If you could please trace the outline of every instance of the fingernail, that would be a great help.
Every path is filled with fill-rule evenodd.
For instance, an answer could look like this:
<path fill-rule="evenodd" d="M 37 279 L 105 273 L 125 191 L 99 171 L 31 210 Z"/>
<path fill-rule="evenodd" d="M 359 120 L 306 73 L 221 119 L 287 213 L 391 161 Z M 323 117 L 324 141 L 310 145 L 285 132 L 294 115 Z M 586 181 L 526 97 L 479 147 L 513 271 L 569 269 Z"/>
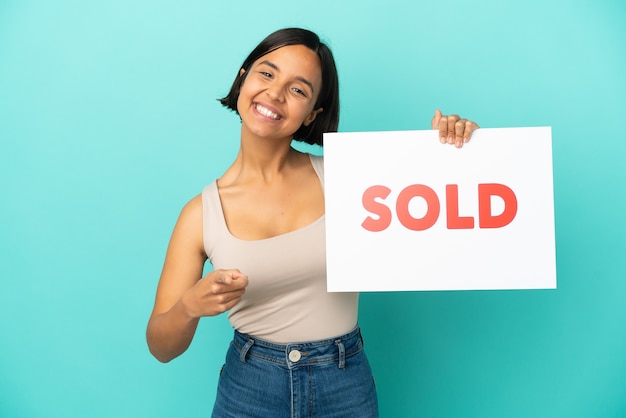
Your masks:
<path fill-rule="evenodd" d="M 463 142 L 465 143 L 469 142 L 469 137 L 464 137 Z"/>
<path fill-rule="evenodd" d="M 461 148 L 462 144 L 462 143 L 461 141 L 457 141 L 455 145 L 457 148 Z"/>
<path fill-rule="evenodd" d="M 444 144 L 446 143 L 446 138 L 443 136 L 441 138 L 440 136 L 440 141 L 443 145 Z"/>
<path fill-rule="evenodd" d="M 448 143 L 450 144 L 454 143 L 454 140 L 452 136 L 449 136 L 448 139 Z"/>

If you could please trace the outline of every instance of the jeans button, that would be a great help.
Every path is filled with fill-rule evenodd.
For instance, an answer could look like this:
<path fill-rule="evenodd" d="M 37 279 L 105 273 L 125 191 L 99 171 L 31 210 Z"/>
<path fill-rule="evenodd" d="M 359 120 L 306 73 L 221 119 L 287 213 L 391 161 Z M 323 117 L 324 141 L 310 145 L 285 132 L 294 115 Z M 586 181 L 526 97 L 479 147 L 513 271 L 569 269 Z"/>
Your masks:
<path fill-rule="evenodd" d="M 291 350 L 293 351 L 290 351 L 288 356 L 290 360 L 290 361 L 294 362 L 294 363 L 299 361 L 301 359 L 301 355 L 300 351 L 296 350 Z"/>

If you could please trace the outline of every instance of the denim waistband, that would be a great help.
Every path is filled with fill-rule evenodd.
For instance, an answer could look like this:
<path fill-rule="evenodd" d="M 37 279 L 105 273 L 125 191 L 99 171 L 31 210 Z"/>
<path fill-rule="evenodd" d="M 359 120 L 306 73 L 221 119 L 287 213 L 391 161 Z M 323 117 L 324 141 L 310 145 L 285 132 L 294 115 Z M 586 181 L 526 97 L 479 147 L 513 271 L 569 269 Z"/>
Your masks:
<path fill-rule="evenodd" d="M 339 368 L 345 368 L 345 360 L 363 350 L 363 341 L 358 324 L 353 330 L 343 335 L 322 340 L 283 344 L 274 343 L 235 331 L 232 347 L 238 351 L 240 360 L 245 363 L 247 359 L 255 359 L 284 366 L 291 369 L 304 366 L 337 363 Z"/>

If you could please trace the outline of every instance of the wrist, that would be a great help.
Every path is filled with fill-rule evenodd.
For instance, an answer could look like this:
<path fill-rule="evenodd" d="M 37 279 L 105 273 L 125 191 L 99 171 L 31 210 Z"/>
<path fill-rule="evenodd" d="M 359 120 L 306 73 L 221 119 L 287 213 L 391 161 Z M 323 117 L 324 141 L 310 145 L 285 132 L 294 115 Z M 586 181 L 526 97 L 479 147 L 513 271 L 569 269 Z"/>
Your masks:
<path fill-rule="evenodd" d="M 175 306 L 179 310 L 181 315 L 188 321 L 195 321 L 199 320 L 200 316 L 197 312 L 199 311 L 195 308 L 196 304 L 193 301 L 193 297 L 188 290 L 183 295 L 179 301 Z"/>

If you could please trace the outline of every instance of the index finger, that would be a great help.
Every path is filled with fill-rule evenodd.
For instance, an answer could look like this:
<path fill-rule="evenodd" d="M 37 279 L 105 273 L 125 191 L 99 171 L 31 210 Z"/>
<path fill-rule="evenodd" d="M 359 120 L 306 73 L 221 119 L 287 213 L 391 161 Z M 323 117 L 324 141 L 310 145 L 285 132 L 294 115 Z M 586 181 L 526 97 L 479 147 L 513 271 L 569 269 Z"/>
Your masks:
<path fill-rule="evenodd" d="M 459 116 L 455 114 L 456 115 L 451 115 L 447 117 L 447 142 L 450 144 L 454 143 L 456 131 L 455 129 L 456 123 L 460 118 Z"/>
<path fill-rule="evenodd" d="M 214 283 L 229 286 L 235 285 L 236 284 L 235 288 L 238 288 L 247 286 L 248 280 L 247 276 L 243 274 L 238 270 L 234 269 L 230 270 L 219 270 L 214 272 L 214 277 L 210 278 Z"/>

